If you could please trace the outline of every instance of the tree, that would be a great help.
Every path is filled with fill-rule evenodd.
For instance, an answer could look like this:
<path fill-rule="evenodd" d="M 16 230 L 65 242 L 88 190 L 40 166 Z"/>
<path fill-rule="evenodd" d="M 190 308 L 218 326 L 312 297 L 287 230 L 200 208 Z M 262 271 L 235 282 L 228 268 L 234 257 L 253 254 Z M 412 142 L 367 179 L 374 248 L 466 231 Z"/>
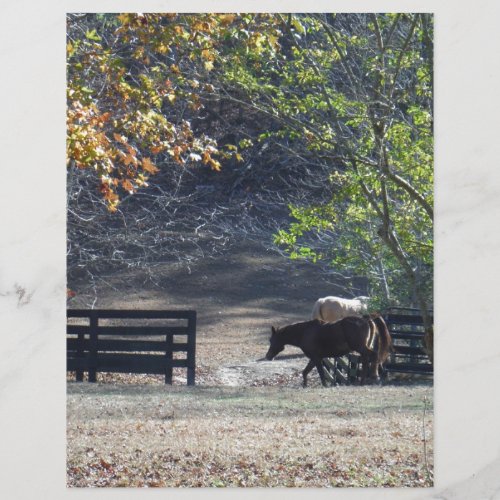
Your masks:
<path fill-rule="evenodd" d="M 426 345 L 431 358 L 433 341 L 429 305 L 432 300 L 433 145 L 432 104 L 432 17 L 423 14 L 349 15 L 321 15 L 277 16 L 282 26 L 281 51 L 268 50 L 264 59 L 257 53 L 227 58 L 226 85 L 228 95 L 245 92 L 249 105 L 272 117 L 281 124 L 278 130 L 262 133 L 260 140 L 286 136 L 289 150 L 313 152 L 319 175 L 331 183 L 331 197 L 318 203 L 301 201 L 290 209 L 295 220 L 288 229 L 279 231 L 275 240 L 295 256 L 330 260 L 332 266 L 352 272 L 364 272 L 369 275 L 378 301 L 386 303 L 413 302 L 421 309 L 426 329 Z"/>
<path fill-rule="evenodd" d="M 171 14 L 72 14 L 68 16 L 67 61 L 68 112 L 67 117 L 68 205 L 68 274 L 70 281 L 82 276 L 90 285 L 105 277 L 111 270 L 142 269 L 154 283 L 159 283 L 158 267 L 167 262 L 190 266 L 192 262 L 227 248 L 230 236 L 266 228 L 267 221 L 259 222 L 256 214 L 249 214 L 255 205 L 242 198 L 230 205 L 233 190 L 237 189 L 239 174 L 248 166 L 237 167 L 243 160 L 243 148 L 251 143 L 227 138 L 233 124 L 222 126 L 219 119 L 229 120 L 214 87 L 214 65 L 218 63 L 220 46 L 231 47 L 237 45 L 241 51 L 261 43 L 253 34 L 252 27 L 264 26 L 270 18 L 266 16 L 223 14 L 179 15 Z M 227 176 L 219 176 L 222 162 L 234 169 L 226 169 Z M 220 189 L 215 189 L 213 173 L 218 175 Z"/>
<path fill-rule="evenodd" d="M 158 172 L 157 162 L 164 163 L 169 158 L 179 164 L 201 163 L 215 170 L 220 170 L 220 159 L 238 155 L 237 147 L 231 144 L 229 149 L 218 148 L 214 140 L 207 135 L 194 133 L 189 120 L 203 108 L 199 94 L 212 91 L 209 75 L 216 55 L 211 38 L 212 31 L 222 30 L 231 19 L 223 15 L 180 16 L 173 14 L 127 14 L 115 15 L 93 14 L 73 14 L 68 16 L 67 68 L 67 161 L 70 166 L 94 171 L 99 181 L 99 189 L 110 210 L 116 211 L 121 193 L 133 193 L 146 184 L 149 176 Z"/>

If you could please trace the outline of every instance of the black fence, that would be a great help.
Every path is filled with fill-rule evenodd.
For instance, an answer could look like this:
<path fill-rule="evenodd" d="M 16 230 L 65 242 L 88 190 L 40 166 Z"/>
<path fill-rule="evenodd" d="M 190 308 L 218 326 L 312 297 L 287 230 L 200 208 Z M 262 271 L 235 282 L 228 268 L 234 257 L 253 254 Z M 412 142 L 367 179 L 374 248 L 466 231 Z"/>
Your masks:
<path fill-rule="evenodd" d="M 389 373 L 398 373 L 416 375 L 433 376 L 433 366 L 425 352 L 423 320 L 418 309 L 406 308 L 393 308 L 386 311 L 383 315 L 392 339 L 394 350 L 385 364 L 382 375 L 385 379 Z M 333 383 L 344 384 L 356 383 L 361 374 L 361 357 L 357 354 L 352 353 L 347 356 L 322 360 L 327 372 L 327 376 Z"/>
<path fill-rule="evenodd" d="M 351 353 L 345 356 L 333 358 L 323 358 L 323 365 L 326 370 L 325 375 L 331 382 L 339 384 L 351 384 L 356 382 L 361 375 L 361 370 L 360 355 L 355 353 Z"/>
<path fill-rule="evenodd" d="M 91 310 L 69 309 L 67 313 L 67 371 L 76 372 L 76 381 L 82 381 L 84 372 L 88 372 L 88 382 L 95 382 L 97 372 L 156 374 L 164 375 L 166 384 L 172 384 L 173 368 L 186 368 L 187 385 L 195 385 L 196 311 L 126 310 Z"/>
<path fill-rule="evenodd" d="M 422 375 L 433 375 L 433 366 L 429 359 L 425 350 L 424 337 L 425 334 L 424 329 L 423 320 L 418 309 L 404 308 L 394 308 L 386 311 L 383 316 L 390 332 L 392 338 L 394 350 L 384 367 L 387 373 L 402 373 Z"/>

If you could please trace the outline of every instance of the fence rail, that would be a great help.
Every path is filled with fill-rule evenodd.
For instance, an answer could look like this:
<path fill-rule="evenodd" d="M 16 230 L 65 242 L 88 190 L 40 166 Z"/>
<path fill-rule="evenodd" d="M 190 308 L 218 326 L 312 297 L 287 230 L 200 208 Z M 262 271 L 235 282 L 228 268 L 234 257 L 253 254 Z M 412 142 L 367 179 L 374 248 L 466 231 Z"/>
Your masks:
<path fill-rule="evenodd" d="M 67 314 L 67 371 L 75 371 L 77 381 L 82 381 L 84 372 L 88 372 L 89 382 L 95 382 L 97 372 L 106 372 L 160 374 L 165 376 L 165 383 L 172 384 L 173 368 L 187 368 L 187 385 L 195 385 L 196 312 L 189 310 L 184 311 L 146 310 L 102 310 L 68 309 Z"/>

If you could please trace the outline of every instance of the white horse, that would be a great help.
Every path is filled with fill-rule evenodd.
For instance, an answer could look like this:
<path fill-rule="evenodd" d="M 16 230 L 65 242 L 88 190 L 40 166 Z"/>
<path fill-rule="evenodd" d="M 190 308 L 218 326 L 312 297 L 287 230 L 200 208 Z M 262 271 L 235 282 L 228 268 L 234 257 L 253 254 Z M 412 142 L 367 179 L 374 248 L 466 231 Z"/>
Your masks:
<path fill-rule="evenodd" d="M 348 316 L 361 316 L 367 312 L 367 303 L 369 297 L 362 296 L 350 299 L 332 296 L 328 296 L 317 300 L 313 308 L 312 315 L 312 319 L 318 319 L 327 322 L 334 322 Z"/>

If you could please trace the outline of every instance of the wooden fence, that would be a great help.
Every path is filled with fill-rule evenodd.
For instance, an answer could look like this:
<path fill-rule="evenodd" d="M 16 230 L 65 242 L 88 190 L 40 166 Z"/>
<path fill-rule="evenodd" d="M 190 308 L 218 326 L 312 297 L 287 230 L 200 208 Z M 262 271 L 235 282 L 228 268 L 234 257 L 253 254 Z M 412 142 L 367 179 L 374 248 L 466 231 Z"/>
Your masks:
<path fill-rule="evenodd" d="M 68 309 L 67 314 L 67 370 L 76 372 L 76 381 L 82 381 L 84 372 L 88 372 L 88 382 L 95 382 L 97 372 L 108 372 L 154 374 L 165 375 L 165 383 L 172 384 L 173 367 L 187 368 L 187 385 L 195 385 L 195 377 L 196 311 L 124 310 L 88 310 Z"/>
<path fill-rule="evenodd" d="M 383 315 L 387 325 L 393 342 L 394 350 L 385 364 L 382 375 L 385 379 L 389 373 L 399 373 L 429 376 L 433 374 L 433 367 L 424 349 L 424 334 L 423 321 L 419 310 L 410 308 L 393 308 L 386 311 Z M 348 356 L 323 360 L 324 365 L 327 369 L 327 375 L 330 380 L 339 384 L 348 384 L 356 381 L 360 374 L 361 369 L 360 356 L 355 353 Z"/>
<path fill-rule="evenodd" d="M 325 374 L 331 382 L 339 384 L 347 384 L 354 383 L 360 375 L 361 366 L 360 361 L 360 354 L 351 353 L 346 356 L 331 358 L 327 358 L 323 359 L 323 364 L 326 369 L 326 373 Z"/>
<path fill-rule="evenodd" d="M 402 373 L 422 375 L 433 375 L 433 366 L 426 353 L 424 343 L 424 331 L 423 320 L 418 309 L 407 308 L 393 308 L 385 312 L 384 317 L 393 341 L 394 350 L 384 368 L 387 373 Z"/>

